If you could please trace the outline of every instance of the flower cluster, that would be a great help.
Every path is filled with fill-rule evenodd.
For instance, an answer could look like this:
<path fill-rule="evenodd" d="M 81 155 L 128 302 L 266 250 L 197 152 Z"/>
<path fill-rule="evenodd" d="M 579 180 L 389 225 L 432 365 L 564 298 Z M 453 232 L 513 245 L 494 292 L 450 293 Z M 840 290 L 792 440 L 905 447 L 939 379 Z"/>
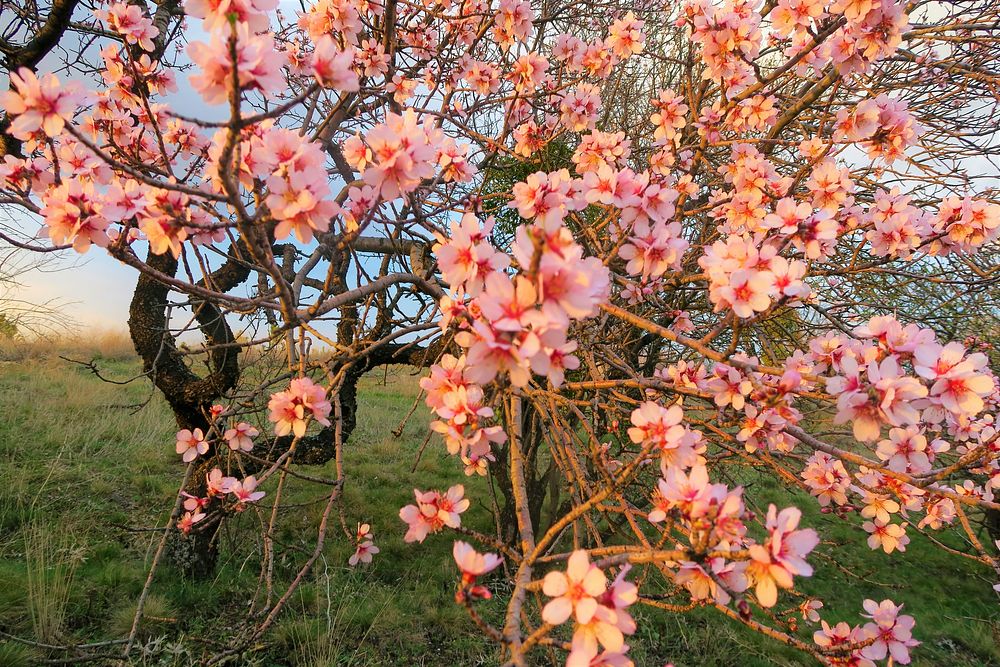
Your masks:
<path fill-rule="evenodd" d="M 399 513 L 400 518 L 409 525 L 404 538 L 404 542 L 423 542 L 428 534 L 438 532 L 445 527 L 458 528 L 461 524 L 460 515 L 470 507 L 470 501 L 464 497 L 464 485 L 454 485 L 446 492 L 430 491 L 424 492 L 414 489 L 416 504 L 404 506 Z"/>
<path fill-rule="evenodd" d="M 368 564 L 371 563 L 374 555 L 381 551 L 374 543 L 374 539 L 370 524 L 364 523 L 358 523 L 355 535 L 355 550 L 349 559 L 349 565 L 353 567 L 360 563 Z"/>
<path fill-rule="evenodd" d="M 328 229 L 330 220 L 339 210 L 338 205 L 330 199 L 330 188 L 324 162 L 324 153 L 317 143 L 303 140 L 297 133 L 290 130 L 272 128 L 260 141 L 255 152 L 261 173 L 269 174 L 266 181 L 269 193 L 265 201 L 270 213 L 279 222 L 274 231 L 275 239 L 284 239 L 293 231 L 300 242 L 305 243 L 312 241 L 314 231 L 324 232 Z"/>
<path fill-rule="evenodd" d="M 420 379 L 420 386 L 426 393 L 426 404 L 442 419 L 432 422 L 431 429 L 443 435 L 449 454 L 459 455 L 467 467 L 467 474 L 475 472 L 485 474 L 485 464 L 493 460 L 492 444 L 501 444 L 506 441 L 506 435 L 500 426 L 485 426 L 480 422 L 493 418 L 493 409 L 484 404 L 483 389 L 465 376 L 466 360 L 464 356 L 457 358 L 447 354 L 432 367 L 430 376 Z M 484 467 L 479 466 L 481 461 Z"/>
<path fill-rule="evenodd" d="M 636 629 L 635 621 L 626 609 L 638 599 L 638 588 L 633 584 L 624 580 L 629 568 L 623 568 L 615 579 L 609 583 L 605 574 L 599 567 L 591 562 L 586 551 L 577 550 L 568 559 L 566 572 L 552 571 L 544 577 L 542 591 L 552 599 L 542 609 L 542 620 L 553 625 L 559 625 L 572 618 L 574 625 L 571 652 L 567 660 L 567 666 L 591 665 L 596 658 L 599 664 L 613 664 L 613 656 L 623 656 L 627 649 L 623 636 L 633 634 Z M 598 656 L 601 646 L 605 650 Z"/>
<path fill-rule="evenodd" d="M 188 534 L 194 525 L 205 519 L 206 514 L 203 510 L 214 499 L 224 500 L 228 498 L 232 500 L 231 510 L 238 512 L 243 511 L 248 504 L 257 502 L 266 495 L 264 491 L 257 491 L 258 482 L 255 476 L 251 475 L 241 480 L 235 477 L 225 476 L 221 469 L 215 467 L 205 476 L 205 497 L 194 496 L 186 492 L 181 493 L 184 497 L 183 506 L 185 511 L 178 520 L 177 527 L 183 534 Z"/>
<path fill-rule="evenodd" d="M 845 621 L 831 627 L 824 619 L 821 630 L 814 632 L 813 641 L 820 648 L 847 654 L 850 661 L 844 664 L 872 665 L 874 661 L 890 659 L 892 664 L 908 665 L 911 660 L 909 650 L 921 643 L 911 637 L 915 622 L 911 616 L 900 614 L 902 607 L 887 599 L 879 602 L 869 599 L 864 601 L 863 607 L 866 612 L 863 616 L 872 620 L 862 626 L 851 626 Z"/>
<path fill-rule="evenodd" d="M 296 437 L 304 437 L 310 417 L 323 426 L 330 426 L 329 416 L 332 406 L 326 398 L 326 390 L 307 377 L 292 379 L 287 390 L 272 394 L 268 404 L 270 421 L 275 422 L 275 435 L 282 436 L 292 433 Z"/>

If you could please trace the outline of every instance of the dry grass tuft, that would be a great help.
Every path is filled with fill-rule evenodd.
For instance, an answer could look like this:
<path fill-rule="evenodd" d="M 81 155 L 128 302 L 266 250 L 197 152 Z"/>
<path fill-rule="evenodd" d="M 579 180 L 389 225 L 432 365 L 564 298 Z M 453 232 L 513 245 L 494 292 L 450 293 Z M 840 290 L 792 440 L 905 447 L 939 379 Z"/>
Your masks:
<path fill-rule="evenodd" d="M 24 340 L 0 339 L 0 361 L 21 362 L 63 356 L 83 361 L 94 359 L 101 359 L 121 361 L 132 360 L 137 358 L 130 337 L 126 332 L 118 330 L 92 330 L 92 331 L 52 338 L 35 338 Z"/>
<path fill-rule="evenodd" d="M 24 533 L 24 552 L 27 576 L 28 604 L 34 636 L 43 643 L 59 643 L 61 637 L 74 576 L 82 557 L 71 533 L 55 531 L 49 526 L 34 522 Z"/>

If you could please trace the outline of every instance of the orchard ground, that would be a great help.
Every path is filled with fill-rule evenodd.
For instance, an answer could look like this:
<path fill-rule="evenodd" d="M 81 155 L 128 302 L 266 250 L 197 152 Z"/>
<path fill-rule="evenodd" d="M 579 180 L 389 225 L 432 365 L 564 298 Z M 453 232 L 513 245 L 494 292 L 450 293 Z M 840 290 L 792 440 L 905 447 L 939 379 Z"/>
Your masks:
<path fill-rule="evenodd" d="M 182 477 L 173 447 L 175 426 L 163 399 L 141 378 L 124 386 L 102 382 L 88 368 L 59 358 L 94 359 L 103 376 L 120 381 L 134 377 L 140 369 L 125 340 L 95 337 L 85 343 L 5 348 L 0 366 L 0 633 L 0 666 L 15 667 L 60 659 L 71 665 L 78 659 L 71 653 L 41 646 L 102 642 L 127 636 L 152 554 Z M 452 535 L 432 535 L 422 544 L 405 545 L 398 508 L 413 501 L 412 488 L 444 488 L 462 482 L 474 504 L 462 521 L 486 533 L 491 530 L 488 481 L 464 476 L 435 435 L 418 456 L 427 435 L 427 416 L 421 404 L 398 438 L 393 433 L 418 396 L 415 370 L 395 367 L 369 374 L 361 383 L 359 424 L 346 449 L 348 476 L 344 513 L 350 530 L 358 519 L 371 523 L 380 552 L 371 565 L 352 568 L 346 563 L 354 548 L 341 531 L 330 536 L 323 558 L 274 629 L 238 664 L 267 666 L 418 665 L 454 667 L 497 664 L 495 647 L 482 639 L 453 597 L 457 574 L 450 555 Z M 762 512 L 768 502 L 804 508 L 803 524 L 818 529 L 825 542 L 810 557 L 817 575 L 801 581 L 801 593 L 822 599 L 827 621 L 856 621 L 863 599 L 891 597 L 916 618 L 915 636 L 923 643 L 913 654 L 915 665 L 1000 665 L 1000 608 L 982 569 L 915 534 L 904 555 L 868 551 L 857 519 L 821 513 L 813 500 L 751 470 L 730 482 L 753 486 Z M 226 525 L 218 574 L 208 581 L 185 581 L 167 566 L 158 570 L 139 637 L 144 648 L 131 665 L 191 665 L 214 650 L 205 638 L 229 638 L 238 630 L 257 585 L 259 515 L 249 510 Z M 811 658 L 747 630 L 708 607 L 677 615 L 645 606 L 634 610 L 639 632 L 629 641 L 636 665 L 812 665 Z M 286 517 L 275 540 L 287 552 L 308 550 L 322 506 L 304 502 Z M 487 621 L 500 622 L 505 591 L 493 589 L 499 599 L 478 603 Z M 836 550 L 852 560 L 832 561 L 833 543 L 856 542 L 860 548 Z M 290 580 L 299 562 L 278 560 L 279 576 Z M 85 650 L 90 657 L 116 653 L 115 643 Z M 299 480 L 292 480 L 290 501 L 307 498 Z M 806 637 L 814 627 L 800 620 L 798 631 Z M 943 542 L 961 548 L 955 535 L 943 534 Z M 556 658 L 539 654 L 539 665 Z M 784 593 L 778 608 L 792 600 Z"/>

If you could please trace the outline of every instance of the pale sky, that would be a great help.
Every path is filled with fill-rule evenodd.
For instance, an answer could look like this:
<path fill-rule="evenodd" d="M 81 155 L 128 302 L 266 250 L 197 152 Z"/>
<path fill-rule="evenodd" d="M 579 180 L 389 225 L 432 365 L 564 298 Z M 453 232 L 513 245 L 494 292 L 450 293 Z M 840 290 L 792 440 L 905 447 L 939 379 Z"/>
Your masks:
<path fill-rule="evenodd" d="M 97 250 L 77 259 L 71 251 L 67 251 L 62 270 L 32 271 L 21 278 L 22 288 L 18 291 L 21 299 L 34 303 L 41 303 L 52 300 L 57 300 L 65 304 L 59 309 L 80 325 L 81 329 L 125 330 L 130 300 L 138 275 L 136 271 L 123 265 L 103 252 Z"/>

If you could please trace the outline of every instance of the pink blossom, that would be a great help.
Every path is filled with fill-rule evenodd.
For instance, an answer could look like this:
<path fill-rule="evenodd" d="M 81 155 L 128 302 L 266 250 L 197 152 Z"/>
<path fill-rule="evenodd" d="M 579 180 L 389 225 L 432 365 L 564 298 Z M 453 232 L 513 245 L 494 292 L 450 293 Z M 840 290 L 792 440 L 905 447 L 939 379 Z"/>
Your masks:
<path fill-rule="evenodd" d="M 569 558 L 566 572 L 553 571 L 548 573 L 543 580 L 543 593 L 552 598 L 541 611 L 544 622 L 559 626 L 572 616 L 579 623 L 585 624 L 591 621 L 599 607 L 597 597 L 605 592 L 607 581 L 605 574 L 596 566 L 591 564 L 587 552 L 583 550 L 576 550 Z"/>
<path fill-rule="evenodd" d="M 462 575 L 460 588 L 456 595 L 456 600 L 462 602 L 467 596 L 472 599 L 488 599 L 492 597 L 492 593 L 484 586 L 475 585 L 477 578 L 492 571 L 504 561 L 501 557 L 492 553 L 481 554 L 466 542 L 456 541 L 453 546 L 453 557 Z"/>
<path fill-rule="evenodd" d="M 769 295 L 771 287 L 768 274 L 760 271 L 740 269 L 731 274 L 728 284 L 724 284 L 719 290 L 720 301 L 716 306 L 717 310 L 728 306 L 739 318 L 751 318 L 755 312 L 762 312 L 769 308 L 771 301 Z"/>
<path fill-rule="evenodd" d="M 889 497 L 885 495 L 866 491 L 864 495 L 863 506 L 859 514 L 863 517 L 873 519 L 877 522 L 885 524 L 891 520 L 891 515 L 900 511 L 900 505 Z"/>
<path fill-rule="evenodd" d="M 185 12 L 189 15 L 198 18 L 204 19 L 206 29 L 210 31 L 224 31 L 228 29 L 230 16 L 235 15 L 236 23 L 246 23 L 253 32 L 261 32 L 267 30 L 269 26 L 267 12 L 274 10 L 278 4 L 278 0 L 185 0 L 184 5 Z"/>
<path fill-rule="evenodd" d="M 878 439 L 882 422 L 894 426 L 904 426 L 918 423 L 921 414 L 913 402 L 927 395 L 927 389 L 914 378 L 903 376 L 895 357 L 888 357 L 879 362 L 873 361 L 863 368 L 852 358 L 846 358 L 843 362 L 843 375 L 827 379 L 827 391 L 837 397 L 837 412 L 834 423 L 852 422 L 854 435 L 858 440 L 871 441 Z"/>
<path fill-rule="evenodd" d="M 260 169 L 268 173 L 266 180 L 269 192 L 265 201 L 272 215 L 280 223 L 274 228 L 275 239 L 283 239 L 293 232 L 303 244 L 312 240 L 314 231 L 327 231 L 331 217 L 340 211 L 339 207 L 331 198 L 323 151 L 317 143 L 304 140 L 291 130 L 271 129 L 258 145 Z"/>
<path fill-rule="evenodd" d="M 326 396 L 326 391 L 322 386 L 315 384 L 309 377 L 301 377 L 291 380 L 288 390 L 276 393 L 271 396 L 268 406 L 270 411 L 269 419 L 275 423 L 275 435 L 282 436 L 292 433 L 297 437 L 305 436 L 308 419 L 311 417 L 324 426 L 330 426 L 328 416 L 332 407 Z"/>
<path fill-rule="evenodd" d="M 477 296 L 483 288 L 485 280 L 490 274 L 503 270 L 509 266 L 510 260 L 508 256 L 496 250 L 487 238 L 492 229 L 493 222 L 490 218 L 482 227 L 476 216 L 470 213 L 465 213 L 460 220 L 451 222 L 451 234 L 449 238 L 439 238 L 439 242 L 434 248 L 443 279 L 456 291 L 461 290 L 470 296 Z"/>
<path fill-rule="evenodd" d="M 809 459 L 806 466 L 801 475 L 812 494 L 816 496 L 821 507 L 827 507 L 832 502 L 837 505 L 844 505 L 847 501 L 847 492 L 852 479 L 841 461 L 824 452 L 815 452 Z"/>
<path fill-rule="evenodd" d="M 251 475 L 240 481 L 235 481 L 231 483 L 229 491 L 237 501 L 237 510 L 242 509 L 246 503 L 252 503 L 256 502 L 265 496 L 265 492 L 259 491 L 255 491 L 258 483 L 255 476 Z"/>
<path fill-rule="evenodd" d="M 73 82 L 63 86 L 54 74 L 48 74 L 39 78 L 30 69 L 23 67 L 9 74 L 13 89 L 0 94 L 0 99 L 5 110 L 14 119 L 7 131 L 17 139 L 28 140 L 40 130 L 50 137 L 55 137 L 61 133 L 66 121 L 70 120 L 78 105 L 82 101 L 79 86 Z"/>
<path fill-rule="evenodd" d="M 915 624 L 913 617 L 906 615 L 899 615 L 903 605 L 896 606 L 891 600 L 884 600 L 879 603 L 867 598 L 862 605 L 868 614 L 864 616 L 872 621 L 864 626 L 864 631 L 870 636 L 875 638 L 874 642 L 862 650 L 862 655 L 873 660 L 883 660 L 890 655 L 894 663 L 906 665 L 910 663 L 909 650 L 921 643 L 912 638 L 912 629 Z"/>
<path fill-rule="evenodd" d="M 982 411 L 985 405 L 983 399 L 995 392 L 995 385 L 992 377 L 988 373 L 986 356 L 980 352 L 966 356 L 966 351 L 960 343 L 952 342 L 944 346 L 934 343 L 920 345 L 914 352 L 914 368 L 918 375 L 932 382 L 929 393 L 929 401 L 941 406 L 956 416 L 970 418 Z"/>
<path fill-rule="evenodd" d="M 359 78 L 352 68 L 355 55 L 352 50 L 341 50 L 329 35 L 324 35 L 316 44 L 312 59 L 312 72 L 319 84 L 326 88 L 331 88 L 345 92 L 353 92 L 359 90 Z"/>
<path fill-rule="evenodd" d="M 353 0 L 319 0 L 308 7 L 306 13 L 300 15 L 298 23 L 300 28 L 304 29 L 313 40 L 320 40 L 322 36 L 336 32 L 342 36 L 346 43 L 355 43 L 357 36 L 361 33 L 362 27 L 358 4 Z"/>
<path fill-rule="evenodd" d="M 578 132 L 588 129 L 593 129 L 598 114 L 601 108 L 601 100 L 598 89 L 594 86 L 589 84 L 580 84 L 575 90 L 571 91 L 564 96 L 560 104 L 561 121 L 570 131 Z"/>
<path fill-rule="evenodd" d="M 216 467 L 212 469 L 206 477 L 206 492 L 209 497 L 225 495 L 231 492 L 233 487 L 238 481 L 235 477 L 224 476 L 222 470 Z"/>
<path fill-rule="evenodd" d="M 532 22 L 535 16 L 529 0 L 501 0 L 493 24 L 493 34 L 498 44 L 505 49 L 510 49 L 515 42 L 522 42 L 527 40 L 533 32 Z"/>
<path fill-rule="evenodd" d="M 185 463 L 189 463 L 194 460 L 197 456 L 208 453 L 209 445 L 201 428 L 197 428 L 193 430 L 183 429 L 177 432 L 176 437 L 176 453 L 182 455 L 182 459 Z"/>
<path fill-rule="evenodd" d="M 867 541 L 870 548 L 874 550 L 881 548 L 887 554 L 897 551 L 904 551 L 909 539 L 905 533 L 905 529 L 902 525 L 890 523 L 888 518 L 877 518 L 873 521 L 866 521 L 863 525 L 864 530 L 870 534 Z"/>
<path fill-rule="evenodd" d="M 413 109 L 406 109 L 402 115 L 391 113 L 387 114 L 385 122 L 377 125 L 366 135 L 365 140 L 372 153 L 372 165 L 363 171 L 365 182 L 379 190 L 383 198 L 391 200 L 415 190 L 422 180 L 433 177 L 436 152 L 434 145 L 437 133 L 428 121 L 418 125 L 419 118 Z"/>
<path fill-rule="evenodd" d="M 675 404 L 666 409 L 653 401 L 646 401 L 631 413 L 632 427 L 628 429 L 628 435 L 633 442 L 652 447 L 653 452 L 660 454 L 665 465 L 675 466 L 681 469 L 686 469 L 697 463 L 697 453 L 695 447 L 701 436 L 682 425 L 683 409 Z"/>
<path fill-rule="evenodd" d="M 650 118 L 651 123 L 655 126 L 654 139 L 663 142 L 672 143 L 686 124 L 686 115 L 689 109 L 687 105 L 683 103 L 683 98 L 669 88 L 660 92 L 658 98 L 652 102 L 657 111 Z"/>
<path fill-rule="evenodd" d="M 45 232 L 55 244 L 71 243 L 75 251 L 82 253 L 86 252 L 92 244 L 105 248 L 110 240 L 107 233 L 110 222 L 102 213 L 93 184 L 74 179 L 67 179 L 60 185 L 46 191 L 42 198 L 43 204 L 42 213 L 46 227 Z"/>
<path fill-rule="evenodd" d="M 370 541 L 364 541 L 357 544 L 355 551 L 350 557 L 348 561 L 350 566 L 355 566 L 359 563 L 363 563 L 367 564 L 372 562 L 374 554 L 380 553 L 380 549 Z"/>
<path fill-rule="evenodd" d="M 461 525 L 460 514 L 467 510 L 471 502 L 464 497 L 464 485 L 454 485 L 444 495 L 436 491 L 423 492 L 414 489 L 416 504 L 403 507 L 399 513 L 400 518 L 408 524 L 408 530 L 404 538 L 404 542 L 423 541 L 429 533 L 439 531 L 446 527 L 457 528 Z"/>
<path fill-rule="evenodd" d="M 137 45 L 144 51 L 151 52 L 154 48 L 153 40 L 159 35 L 159 31 L 153 24 L 153 20 L 144 15 L 143 8 L 138 5 L 121 2 L 116 2 L 109 5 L 107 11 L 95 11 L 94 14 L 107 25 L 109 29 L 124 37 L 128 44 Z"/>
<path fill-rule="evenodd" d="M 889 430 L 889 439 L 885 439 L 878 442 L 876 452 L 878 458 L 885 462 L 888 469 L 897 472 L 906 472 L 919 475 L 931 471 L 931 464 L 928 456 L 927 439 L 917 426 L 908 426 L 903 428 L 893 428 Z"/>
<path fill-rule="evenodd" d="M 630 11 L 622 18 L 617 20 L 610 26 L 608 36 L 605 42 L 616 56 L 623 59 L 642 53 L 645 43 L 645 36 L 642 31 L 644 22 L 636 18 L 634 13 Z"/>
<path fill-rule="evenodd" d="M 177 522 L 177 527 L 184 535 L 189 534 L 195 524 L 199 522 L 205 518 L 205 513 L 198 511 L 186 511 Z"/>
<path fill-rule="evenodd" d="M 727 562 L 721 557 L 711 558 L 706 564 L 699 564 L 689 561 L 682 562 L 674 574 L 674 580 L 677 584 L 685 587 L 691 595 L 691 600 L 713 600 L 719 604 L 727 605 L 731 600 L 731 595 L 727 590 L 736 593 L 745 591 L 748 584 L 745 574 L 746 562 Z M 705 567 L 710 567 L 713 577 L 706 572 Z M 718 581 L 722 582 L 723 586 L 718 585 Z"/>
<path fill-rule="evenodd" d="M 238 22 L 235 29 L 236 49 L 236 68 L 238 83 L 241 90 L 258 90 L 265 96 L 278 89 L 282 83 L 280 67 L 282 63 L 281 51 L 276 50 L 272 36 L 252 34 L 247 24 Z M 226 103 L 232 93 L 233 73 L 234 64 L 230 56 L 228 31 L 212 32 L 208 43 L 193 41 L 188 46 L 188 54 L 201 71 L 190 77 L 191 84 L 208 104 Z"/>
<path fill-rule="evenodd" d="M 671 223 L 659 222 L 653 225 L 643 222 L 637 222 L 633 228 L 633 234 L 629 241 L 620 248 L 618 255 L 627 261 L 626 270 L 630 274 L 640 276 L 643 280 L 655 279 L 664 275 L 668 270 L 677 271 L 681 269 L 681 260 L 689 245 L 688 241 L 681 236 L 681 225 L 676 222 Z"/>
<path fill-rule="evenodd" d="M 259 431 L 247 422 L 240 422 L 233 428 L 227 429 L 223 436 L 230 448 L 235 451 L 240 450 L 246 452 L 251 451 L 253 447 L 253 438 L 259 436 Z"/>
<path fill-rule="evenodd" d="M 768 510 L 766 526 L 769 536 L 762 545 L 750 545 L 751 560 L 747 570 L 748 575 L 755 583 L 755 590 L 758 601 L 763 607 L 773 607 L 777 600 L 777 588 L 791 588 L 793 584 L 793 575 L 812 576 L 813 570 L 804 557 L 814 549 L 819 542 L 818 534 L 813 529 L 797 529 L 801 516 L 801 511 L 793 507 L 788 507 L 778 512 L 773 503 Z"/>
<path fill-rule="evenodd" d="M 38 194 L 43 193 L 54 181 L 54 176 L 51 170 L 51 162 L 43 157 L 28 159 L 20 159 L 8 153 L 0 165 L 0 180 L 5 186 L 15 190 L 24 190 L 29 189 Z"/>

